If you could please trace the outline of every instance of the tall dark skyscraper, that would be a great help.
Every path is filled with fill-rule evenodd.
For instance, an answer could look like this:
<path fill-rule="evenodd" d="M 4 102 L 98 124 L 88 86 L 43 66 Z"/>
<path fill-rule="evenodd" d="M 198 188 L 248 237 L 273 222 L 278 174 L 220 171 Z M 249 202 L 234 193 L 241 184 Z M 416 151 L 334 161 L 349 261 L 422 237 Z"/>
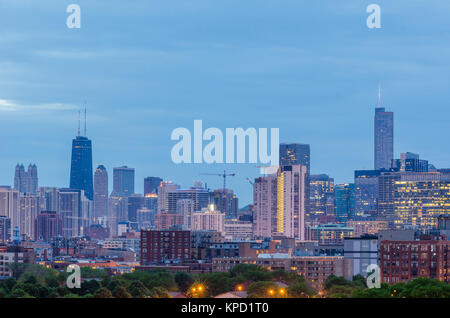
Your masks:
<path fill-rule="evenodd" d="M 80 112 L 78 119 L 78 135 L 74 140 L 73 138 L 72 147 L 71 167 L 70 178 L 70 189 L 84 190 L 84 193 L 87 199 L 93 200 L 93 177 L 92 154 L 92 142 L 87 138 L 86 131 L 86 108 L 85 110 L 84 117 L 85 121 L 84 126 L 84 136 L 81 136 L 80 131 Z"/>
<path fill-rule="evenodd" d="M 394 129 L 393 116 L 393 112 L 389 112 L 385 111 L 385 108 L 381 107 L 381 102 L 380 91 L 379 96 L 378 106 L 375 110 L 374 125 L 374 170 L 387 169 L 391 169 L 392 160 L 394 159 L 393 152 Z"/>
<path fill-rule="evenodd" d="M 134 194 L 135 176 L 135 172 L 134 168 L 130 168 L 126 166 L 118 167 L 113 169 L 113 191 L 111 196 L 123 197 L 121 196 L 130 196 Z"/>
<path fill-rule="evenodd" d="M 163 180 L 161 178 L 157 177 L 148 177 L 144 179 L 144 195 L 154 193 L 158 193 L 158 189 L 160 185 L 160 184 Z"/>
<path fill-rule="evenodd" d="M 85 195 L 89 200 L 93 200 L 93 178 L 92 155 L 92 145 L 91 140 L 84 136 L 79 135 L 73 140 L 72 147 L 71 169 L 70 178 L 70 188 L 72 189 L 85 190 Z"/>
<path fill-rule="evenodd" d="M 103 165 L 99 165 L 95 171 L 94 176 L 94 219 L 96 220 L 101 217 L 107 217 L 108 213 L 108 174 L 106 169 Z"/>

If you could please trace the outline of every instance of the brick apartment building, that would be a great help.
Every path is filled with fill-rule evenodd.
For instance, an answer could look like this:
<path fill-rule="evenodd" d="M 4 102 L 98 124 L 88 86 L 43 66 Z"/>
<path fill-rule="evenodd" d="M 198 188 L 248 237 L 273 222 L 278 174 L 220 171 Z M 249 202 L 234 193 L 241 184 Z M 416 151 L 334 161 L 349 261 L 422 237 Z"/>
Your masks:
<path fill-rule="evenodd" d="M 141 265 L 156 264 L 174 260 L 183 261 L 191 258 L 191 244 L 190 233 L 189 231 L 169 230 L 142 230 L 140 243 L 141 253 Z"/>
<path fill-rule="evenodd" d="M 449 282 L 449 275 L 448 271 L 450 262 L 450 241 L 442 240 L 442 237 L 435 237 L 430 240 L 410 241 L 382 241 L 380 247 L 380 259 L 381 281 L 387 283 L 392 284 L 397 283 L 402 281 L 406 282 L 419 277 L 434 278 L 438 279 L 442 281 Z"/>

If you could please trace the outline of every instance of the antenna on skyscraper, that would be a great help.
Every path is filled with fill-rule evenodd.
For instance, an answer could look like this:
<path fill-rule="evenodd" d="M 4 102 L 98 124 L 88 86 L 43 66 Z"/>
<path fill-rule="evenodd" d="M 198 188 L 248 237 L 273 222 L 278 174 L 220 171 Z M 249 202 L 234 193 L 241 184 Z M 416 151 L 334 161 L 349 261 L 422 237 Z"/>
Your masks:
<path fill-rule="evenodd" d="M 85 100 L 85 104 L 84 117 L 85 117 L 84 120 L 85 118 L 84 123 L 84 136 L 87 137 L 87 104 Z"/>
<path fill-rule="evenodd" d="M 382 107 L 381 106 L 381 85 L 379 82 L 378 89 L 378 108 Z"/>
<path fill-rule="evenodd" d="M 79 109 L 78 114 L 78 136 L 80 136 L 80 128 L 81 122 L 80 124 L 81 118 L 81 113 Z"/>

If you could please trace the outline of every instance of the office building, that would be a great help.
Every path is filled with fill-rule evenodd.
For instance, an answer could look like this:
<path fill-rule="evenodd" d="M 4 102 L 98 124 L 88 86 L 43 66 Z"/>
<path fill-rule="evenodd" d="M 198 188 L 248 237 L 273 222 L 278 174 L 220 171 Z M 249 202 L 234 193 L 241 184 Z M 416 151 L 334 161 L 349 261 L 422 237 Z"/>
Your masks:
<path fill-rule="evenodd" d="M 104 165 L 99 165 L 94 173 L 94 199 L 93 197 L 94 205 L 93 222 L 96 223 L 102 218 L 106 218 L 108 215 L 108 193 L 109 195 L 108 186 L 108 174 L 106 169 Z"/>
<path fill-rule="evenodd" d="M 126 166 L 119 167 L 113 168 L 113 190 L 111 196 L 117 197 L 122 196 L 126 197 L 134 194 L 135 178 L 135 172 L 134 168 L 130 168 Z"/>
<path fill-rule="evenodd" d="M 336 221 L 339 222 L 344 223 L 353 218 L 355 214 L 355 184 L 339 184 L 335 186 L 335 198 L 336 206 L 335 213 Z"/>
<path fill-rule="evenodd" d="M 354 176 L 354 200 L 355 198 L 354 215 L 357 217 L 377 217 L 378 184 L 378 178 L 381 172 L 378 170 L 356 170 Z"/>
<path fill-rule="evenodd" d="M 83 190 L 87 199 L 93 200 L 93 177 L 92 154 L 92 142 L 87 137 L 78 135 L 72 142 L 72 155 L 71 160 L 70 183 L 70 189 Z"/>
<path fill-rule="evenodd" d="M 25 170 L 24 166 L 18 164 L 15 169 L 14 185 L 14 189 L 20 192 L 24 193 L 37 194 L 38 186 L 38 177 L 37 166 L 34 164 L 30 164 L 27 170 Z"/>
<path fill-rule="evenodd" d="M 216 207 L 216 209 L 224 213 L 225 213 L 227 219 L 232 219 L 237 217 L 238 209 L 238 197 L 234 194 L 233 190 L 227 189 L 216 189 L 211 193 L 212 197 L 211 201 Z"/>
<path fill-rule="evenodd" d="M 374 170 L 379 170 L 383 169 L 387 170 L 391 168 L 391 164 L 394 157 L 393 158 L 394 132 L 394 118 L 393 112 L 389 112 L 384 109 L 386 108 L 380 107 L 380 102 L 378 106 L 379 107 L 375 108 L 374 126 Z"/>
<path fill-rule="evenodd" d="M 158 194 L 158 189 L 160 185 L 163 180 L 161 178 L 157 177 L 148 177 L 144 179 L 144 195 L 151 194 L 153 193 Z"/>

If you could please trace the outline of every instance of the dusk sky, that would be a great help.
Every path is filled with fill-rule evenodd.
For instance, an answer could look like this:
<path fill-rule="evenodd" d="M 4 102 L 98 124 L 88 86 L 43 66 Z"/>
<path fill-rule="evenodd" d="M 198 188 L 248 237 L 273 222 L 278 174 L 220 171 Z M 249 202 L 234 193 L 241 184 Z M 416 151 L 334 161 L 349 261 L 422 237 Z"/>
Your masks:
<path fill-rule="evenodd" d="M 383 106 L 394 112 L 394 156 L 407 151 L 418 153 L 439 168 L 450 168 L 449 126 L 450 110 L 450 0 L 382 0 L 360 1 L 313 0 L 229 0 L 117 1 L 95 0 L 0 0 L 0 185 L 12 185 L 15 165 L 34 163 L 38 166 L 40 186 L 68 187 L 69 183 L 71 143 L 77 132 L 77 113 L 86 100 L 88 109 L 87 135 L 93 142 L 93 168 L 102 163 L 108 169 L 112 191 L 112 167 L 126 165 L 136 168 L 136 191 L 143 192 L 143 177 L 158 176 L 188 188 L 196 180 L 207 182 L 210 188 L 221 188 L 222 181 L 219 177 L 199 175 L 228 169 L 238 175 L 228 179 L 228 186 L 238 193 L 241 207 L 252 202 L 252 186 L 245 180 L 259 175 L 255 164 L 203 165 L 172 163 L 170 155 L 174 142 L 170 140 L 171 131 L 180 126 L 193 130 L 194 119 L 202 119 L 204 128 L 280 128 L 280 142 L 298 142 L 311 144 L 311 173 L 328 173 L 337 183 L 353 181 L 354 170 L 373 169 L 373 119 L 378 86 L 381 82 Z M 382 11 L 382 29 L 368 29 L 366 7 L 372 3 L 380 4 Z M 72 3 L 81 5 L 82 29 L 68 29 L 66 7 Z"/>

